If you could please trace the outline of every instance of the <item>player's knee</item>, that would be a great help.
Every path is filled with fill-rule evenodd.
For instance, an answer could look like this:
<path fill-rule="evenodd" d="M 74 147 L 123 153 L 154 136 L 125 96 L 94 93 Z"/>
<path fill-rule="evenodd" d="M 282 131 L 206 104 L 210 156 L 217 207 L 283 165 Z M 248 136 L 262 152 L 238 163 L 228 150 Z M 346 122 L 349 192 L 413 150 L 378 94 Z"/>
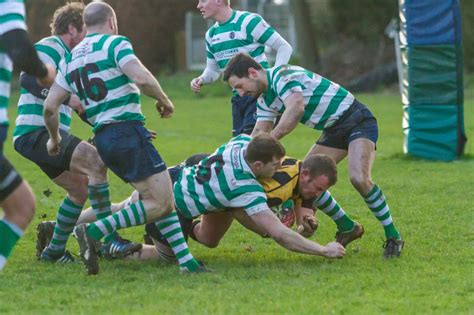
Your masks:
<path fill-rule="evenodd" d="M 367 191 L 371 185 L 371 182 L 370 177 L 365 174 L 361 173 L 359 174 L 352 174 L 350 177 L 351 184 L 361 193 Z"/>
<path fill-rule="evenodd" d="M 219 245 L 220 241 L 221 240 L 219 240 L 208 238 L 199 239 L 198 237 L 197 241 L 201 244 L 209 248 L 215 248 Z"/>
<path fill-rule="evenodd" d="M 79 182 L 68 192 L 70 200 L 76 204 L 81 205 L 85 203 L 87 201 L 88 197 L 88 191 L 87 187 L 88 183 L 88 179 L 89 178 L 85 177 L 84 178 L 79 180 Z"/>

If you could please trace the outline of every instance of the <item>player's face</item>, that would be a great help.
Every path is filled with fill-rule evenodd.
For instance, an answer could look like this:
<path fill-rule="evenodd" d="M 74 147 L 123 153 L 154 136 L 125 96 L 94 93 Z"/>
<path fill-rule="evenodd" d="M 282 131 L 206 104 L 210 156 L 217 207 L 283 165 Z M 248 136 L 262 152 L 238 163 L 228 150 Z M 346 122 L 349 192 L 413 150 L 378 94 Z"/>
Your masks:
<path fill-rule="evenodd" d="M 80 33 L 76 28 L 74 28 L 75 32 L 73 32 L 72 37 L 72 43 L 73 47 L 75 46 L 83 40 L 86 34 L 86 30 L 85 25 L 83 25 L 82 30 Z"/>
<path fill-rule="evenodd" d="M 314 178 L 310 178 L 309 172 L 303 170 L 300 174 L 299 185 L 299 191 L 301 196 L 305 199 L 310 199 L 318 197 L 325 191 L 329 189 L 330 185 L 329 180 L 326 175 L 321 175 Z"/>
<path fill-rule="evenodd" d="M 246 96 L 250 96 L 254 98 L 258 98 L 262 94 L 264 90 L 263 84 L 259 81 L 258 77 L 254 77 L 252 76 L 239 78 L 236 76 L 230 76 L 228 80 L 228 84 L 230 85 L 232 89 L 236 90 L 240 97 Z"/>
<path fill-rule="evenodd" d="M 218 10 L 217 1 L 215 0 L 199 0 L 198 3 L 197 8 L 201 13 L 204 19 L 213 19 L 213 17 L 217 14 Z"/>
<path fill-rule="evenodd" d="M 274 156 L 273 160 L 267 163 L 263 164 L 259 172 L 259 177 L 272 177 L 275 173 L 281 166 L 281 160 L 283 159 L 275 158 Z"/>

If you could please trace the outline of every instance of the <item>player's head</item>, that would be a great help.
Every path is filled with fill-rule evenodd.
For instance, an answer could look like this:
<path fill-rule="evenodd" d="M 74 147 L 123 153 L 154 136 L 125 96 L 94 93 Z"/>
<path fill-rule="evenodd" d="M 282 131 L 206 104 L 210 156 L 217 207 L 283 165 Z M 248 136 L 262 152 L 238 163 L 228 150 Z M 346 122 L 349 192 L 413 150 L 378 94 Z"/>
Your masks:
<path fill-rule="evenodd" d="M 246 158 L 254 174 L 258 177 L 271 177 L 281 165 L 281 161 L 285 154 L 285 149 L 281 143 L 277 139 L 266 133 L 263 133 L 256 136 L 252 139 L 247 147 Z"/>
<path fill-rule="evenodd" d="M 59 8 L 54 12 L 52 20 L 50 24 L 51 31 L 52 35 L 58 36 L 67 37 L 68 42 L 71 46 L 71 48 L 78 44 L 84 38 L 85 34 L 85 29 L 83 19 L 84 4 L 79 2 L 70 2 Z"/>
<path fill-rule="evenodd" d="M 337 180 L 337 167 L 335 161 L 327 155 L 319 154 L 308 156 L 302 163 L 299 178 L 299 191 L 301 196 L 306 199 L 309 199 L 318 197 L 325 191 L 335 184 Z"/>
<path fill-rule="evenodd" d="M 237 91 L 240 96 L 251 96 L 255 98 L 259 97 L 266 89 L 266 78 L 261 65 L 250 56 L 244 53 L 239 53 L 231 59 L 227 65 L 222 78 L 230 85 L 230 87 Z"/>
<path fill-rule="evenodd" d="M 198 0 L 197 8 L 201 13 L 204 19 L 216 19 L 216 15 L 217 17 L 223 9 L 230 7 L 230 0 Z"/>
<path fill-rule="evenodd" d="M 98 31 L 103 33 L 118 35 L 118 30 L 117 20 L 114 9 L 108 4 L 100 1 L 95 1 L 90 3 L 85 7 L 84 12 L 84 20 L 88 33 Z"/>

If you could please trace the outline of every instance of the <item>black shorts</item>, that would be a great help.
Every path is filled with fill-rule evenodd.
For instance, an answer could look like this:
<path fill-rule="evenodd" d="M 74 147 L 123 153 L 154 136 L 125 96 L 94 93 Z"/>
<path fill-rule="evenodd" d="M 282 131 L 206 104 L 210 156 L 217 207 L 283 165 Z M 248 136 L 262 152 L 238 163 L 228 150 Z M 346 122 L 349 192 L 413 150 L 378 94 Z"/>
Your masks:
<path fill-rule="evenodd" d="M 233 96 L 231 101 L 232 105 L 232 121 L 233 127 L 232 133 L 233 137 L 242 134 L 250 134 L 253 130 L 256 123 L 256 109 L 257 99 L 250 96 L 246 96 L 242 97 L 238 95 Z"/>
<path fill-rule="evenodd" d="M 125 182 L 137 182 L 145 179 L 155 174 L 166 170 L 166 166 L 155 147 L 153 146 L 150 132 L 144 127 L 142 122 L 138 121 L 132 121 L 130 122 L 119 122 L 106 125 L 96 132 L 95 137 L 95 142 L 97 150 L 105 165 Z"/>
<path fill-rule="evenodd" d="M 82 140 L 60 129 L 59 131 L 61 138 L 59 155 L 51 156 L 48 154 L 46 145 L 49 138 L 49 134 L 46 128 L 42 128 L 38 130 L 27 134 L 20 137 L 15 140 L 14 145 L 15 150 L 24 157 L 37 164 L 41 169 L 49 178 L 54 179 L 64 172 L 70 170 L 71 159 L 74 151 L 81 141 Z"/>
<path fill-rule="evenodd" d="M 357 139 L 361 138 L 370 139 L 375 145 L 378 138 L 378 131 L 377 122 L 374 116 L 366 106 L 354 99 L 354 102 L 333 125 L 323 130 L 321 135 L 316 144 L 339 149 L 348 150 L 349 143 Z"/>
<path fill-rule="evenodd" d="M 23 181 L 21 177 L 7 159 L 2 155 L 0 158 L 0 202 L 6 199 L 15 189 L 19 187 L 22 182 Z"/>
<path fill-rule="evenodd" d="M 8 129 L 8 125 L 0 125 L 0 155 L 3 155 L 3 146 L 5 141 L 6 141 Z"/>

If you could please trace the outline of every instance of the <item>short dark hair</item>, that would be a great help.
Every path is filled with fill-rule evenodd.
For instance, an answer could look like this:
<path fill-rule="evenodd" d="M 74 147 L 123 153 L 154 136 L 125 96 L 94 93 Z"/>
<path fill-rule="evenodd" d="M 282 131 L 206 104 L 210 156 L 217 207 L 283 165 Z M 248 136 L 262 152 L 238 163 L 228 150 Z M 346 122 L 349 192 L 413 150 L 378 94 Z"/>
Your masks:
<path fill-rule="evenodd" d="M 84 14 L 84 21 L 86 26 L 89 27 L 105 24 L 109 18 L 114 15 L 114 11 L 112 7 L 108 4 L 104 2 L 99 1 L 95 1 L 88 4 L 85 9 Z"/>
<path fill-rule="evenodd" d="M 262 70 L 262 66 L 249 55 L 245 53 L 238 53 L 230 60 L 225 69 L 223 76 L 223 80 L 227 82 L 230 76 L 236 76 L 239 78 L 248 77 L 248 72 L 249 68 L 253 68 L 257 70 Z"/>
<path fill-rule="evenodd" d="M 71 24 L 80 32 L 82 32 L 84 23 L 83 20 L 83 16 L 84 4 L 81 2 L 68 2 L 63 6 L 55 10 L 50 26 L 52 35 L 62 35 L 67 33 L 69 25 Z"/>
<path fill-rule="evenodd" d="M 281 143 L 277 139 L 270 135 L 266 133 L 261 133 L 253 138 L 250 142 L 247 148 L 246 157 L 249 163 L 252 163 L 258 161 L 265 163 L 271 162 L 275 158 L 283 158 L 286 153 L 285 149 Z"/>
<path fill-rule="evenodd" d="M 315 178 L 319 176 L 324 175 L 328 178 L 331 186 L 337 182 L 337 166 L 334 160 L 328 156 L 323 154 L 317 154 L 306 157 L 302 163 L 302 168 L 308 170 L 311 178 Z"/>

